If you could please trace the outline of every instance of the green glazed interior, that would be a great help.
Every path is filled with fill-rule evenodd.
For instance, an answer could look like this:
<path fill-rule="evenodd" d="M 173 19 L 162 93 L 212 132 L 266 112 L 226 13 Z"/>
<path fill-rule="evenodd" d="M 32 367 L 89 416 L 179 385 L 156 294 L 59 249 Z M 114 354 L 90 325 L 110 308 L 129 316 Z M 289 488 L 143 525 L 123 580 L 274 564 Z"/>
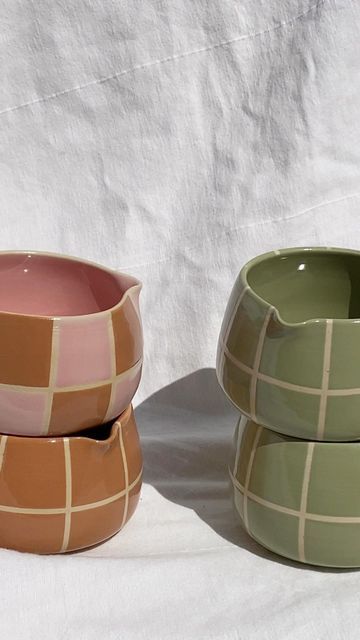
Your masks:
<path fill-rule="evenodd" d="M 219 339 L 217 362 L 217 374 L 221 385 L 234 405 L 257 422 L 277 431 L 309 440 L 328 441 L 360 440 L 360 253 L 352 250 L 315 247 L 284 249 L 256 257 L 243 267 L 234 285 L 226 310 Z"/>
<path fill-rule="evenodd" d="M 247 265 L 245 276 L 248 284 L 254 293 L 274 307 L 283 321 L 289 323 L 297 323 L 315 319 L 349 319 L 360 318 L 360 254 L 351 251 L 332 249 L 294 249 L 296 250 L 282 251 L 280 255 L 269 254 L 255 259 Z"/>

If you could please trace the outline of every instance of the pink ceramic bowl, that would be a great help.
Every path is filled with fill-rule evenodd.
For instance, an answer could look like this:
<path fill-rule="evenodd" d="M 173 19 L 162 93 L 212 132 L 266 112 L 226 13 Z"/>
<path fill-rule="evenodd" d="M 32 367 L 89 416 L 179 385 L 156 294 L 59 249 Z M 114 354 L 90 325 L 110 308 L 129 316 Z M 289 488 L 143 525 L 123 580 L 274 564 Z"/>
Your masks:
<path fill-rule="evenodd" d="M 125 410 L 131 401 L 140 381 L 142 360 L 143 343 L 139 304 L 140 282 L 133 277 L 78 259 L 59 255 L 29 252 L 0 252 L 0 433 L 34 436 L 66 434 L 110 421 Z"/>

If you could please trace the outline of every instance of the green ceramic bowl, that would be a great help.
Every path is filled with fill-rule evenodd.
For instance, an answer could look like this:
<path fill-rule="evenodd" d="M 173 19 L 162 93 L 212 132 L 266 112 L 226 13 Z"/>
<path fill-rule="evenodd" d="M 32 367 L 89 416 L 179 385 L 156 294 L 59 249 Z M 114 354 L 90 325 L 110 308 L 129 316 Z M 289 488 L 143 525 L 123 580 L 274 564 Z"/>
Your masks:
<path fill-rule="evenodd" d="M 228 396 L 240 410 L 255 421 L 282 433 L 311 440 L 342 441 L 360 439 L 360 253 L 348 250 L 325 248 L 294 248 L 265 254 L 247 263 L 238 276 L 228 303 L 219 339 L 217 363 L 218 380 Z"/>
<path fill-rule="evenodd" d="M 337 443 L 309 442 L 278 434 L 244 417 L 239 421 L 235 434 L 233 455 L 230 467 L 230 474 L 233 483 L 235 507 L 246 529 L 253 538 L 272 551 L 294 560 L 316 565 L 343 568 L 360 566 L 360 442 Z"/>

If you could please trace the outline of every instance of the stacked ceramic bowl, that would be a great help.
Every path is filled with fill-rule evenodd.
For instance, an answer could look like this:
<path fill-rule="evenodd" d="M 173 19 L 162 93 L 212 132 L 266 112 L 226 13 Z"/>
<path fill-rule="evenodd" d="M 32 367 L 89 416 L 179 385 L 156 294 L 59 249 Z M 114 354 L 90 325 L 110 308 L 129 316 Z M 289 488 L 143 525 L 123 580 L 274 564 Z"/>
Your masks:
<path fill-rule="evenodd" d="M 50 553 L 64 552 L 91 546 L 111 536 L 125 524 L 135 510 L 140 493 L 142 470 L 141 450 L 131 402 L 140 380 L 143 348 L 139 303 L 140 283 L 134 278 L 77 259 L 38 253 L 0 253 L 0 546 L 29 552 Z"/>
<path fill-rule="evenodd" d="M 227 395 L 242 414 L 235 432 L 234 450 L 230 468 L 236 510 L 249 534 L 266 547 L 291 559 L 318 565 L 337 567 L 360 567 L 360 253 L 348 250 L 324 248 L 295 249 L 272 252 L 250 261 L 240 272 L 230 297 L 219 339 L 217 369 L 219 381 Z"/>

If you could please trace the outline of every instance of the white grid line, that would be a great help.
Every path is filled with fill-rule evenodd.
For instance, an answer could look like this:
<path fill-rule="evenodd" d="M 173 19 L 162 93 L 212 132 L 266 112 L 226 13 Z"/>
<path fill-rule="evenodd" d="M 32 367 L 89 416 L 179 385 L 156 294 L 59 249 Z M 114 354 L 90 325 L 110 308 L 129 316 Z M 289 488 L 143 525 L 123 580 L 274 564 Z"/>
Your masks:
<path fill-rule="evenodd" d="M 124 472 L 125 488 L 125 501 L 122 521 L 121 524 L 121 529 L 126 522 L 128 513 L 129 499 L 129 475 L 127 459 L 126 452 L 124 444 L 123 435 L 123 431 L 122 427 L 121 422 L 118 422 L 119 428 L 118 433 L 119 431 L 119 441 L 122 460 Z"/>
<path fill-rule="evenodd" d="M 3 435 L 1 436 L 0 447 L 0 474 L 1 472 L 1 471 L 3 463 L 5 451 L 6 446 L 8 437 L 7 435 Z"/>
<path fill-rule="evenodd" d="M 326 416 L 327 400 L 330 370 L 331 353 L 332 343 L 332 336 L 333 322 L 329 318 L 326 322 L 325 336 L 324 347 L 323 368 L 320 402 L 319 407 L 319 411 L 317 431 L 317 439 L 322 440 L 324 436 Z"/>
<path fill-rule="evenodd" d="M 50 508 L 36 508 L 16 507 L 8 505 L 0 505 L 0 512 L 5 512 L 26 515 L 47 515 L 66 514 L 66 507 Z M 92 503 L 88 503 L 81 505 L 71 506 L 71 514 L 98 508 L 109 504 L 125 496 L 126 494 L 126 488 L 109 497 Z M 129 485 L 128 490 L 130 491 L 137 486 L 137 484 L 142 480 L 143 468 L 133 482 Z"/>
<path fill-rule="evenodd" d="M 226 344 L 228 340 L 237 312 L 244 297 L 249 288 L 249 287 L 245 285 L 239 296 L 237 300 L 226 328 L 224 338 L 220 338 L 222 344 Z M 220 365 L 220 370 L 223 376 L 224 375 L 225 357 L 225 353 L 223 353 Z"/>
<path fill-rule="evenodd" d="M 115 392 L 116 380 L 115 382 L 116 374 L 116 360 L 115 339 L 112 320 L 112 316 L 113 315 L 109 314 L 108 321 L 108 335 L 109 345 L 111 353 L 111 376 L 112 380 L 111 385 L 111 390 L 108 408 L 105 418 L 105 422 L 111 419 L 115 397 Z"/>
<path fill-rule="evenodd" d="M 240 455 L 240 447 L 243 434 L 243 428 L 248 420 L 246 416 L 242 415 L 239 420 L 238 423 L 238 432 L 237 437 L 236 452 L 233 472 L 234 476 L 236 476 L 238 468 L 239 461 Z"/>
<path fill-rule="evenodd" d="M 54 389 L 58 366 L 59 346 L 59 336 L 60 338 L 59 323 L 57 318 L 53 319 L 52 333 L 51 354 L 49 378 L 49 382 L 48 387 L 46 387 L 47 394 L 46 403 L 43 425 L 41 432 L 42 436 L 48 434 L 50 423 L 52 408 Z"/>
<path fill-rule="evenodd" d="M 284 381 L 260 372 L 258 372 L 257 378 L 262 381 L 267 382 L 272 385 L 288 390 L 306 394 L 321 396 L 322 392 L 322 388 L 304 386 Z M 251 376 L 253 373 L 253 369 L 239 360 L 231 353 L 226 345 L 222 341 L 222 348 L 227 358 L 238 368 Z M 360 395 L 360 387 L 351 388 L 327 389 L 327 395 L 336 397 Z"/>
<path fill-rule="evenodd" d="M 303 393 L 311 395 L 320 395 L 321 391 L 320 389 L 298 385 L 277 379 L 270 376 L 262 373 L 258 373 L 258 379 L 264 382 L 266 382 L 275 386 L 292 391 Z"/>
<path fill-rule="evenodd" d="M 312 462 L 315 442 L 309 442 L 307 446 L 307 453 L 305 462 L 301 498 L 299 519 L 298 540 L 298 553 L 300 561 L 305 562 L 305 516 L 307 508 L 307 502 Z"/>
<path fill-rule="evenodd" d="M 330 396 L 336 397 L 340 397 L 353 396 L 360 395 L 360 387 L 356 388 L 342 389 L 328 389 L 327 395 Z"/>
<path fill-rule="evenodd" d="M 260 437 L 263 429 L 259 426 L 256 432 L 252 447 L 250 454 L 247 468 L 246 473 L 245 484 L 243 496 L 243 503 L 244 523 L 247 530 L 249 532 L 248 511 L 248 504 L 247 502 L 249 494 L 249 488 L 251 476 L 252 469 L 255 455 Z"/>
<path fill-rule="evenodd" d="M 64 447 L 65 469 L 66 497 L 65 513 L 64 530 L 62 546 L 60 551 L 63 552 L 67 550 L 69 542 L 71 525 L 71 516 L 72 494 L 72 480 L 71 457 L 70 445 L 69 438 L 64 438 Z"/>
<path fill-rule="evenodd" d="M 128 489 L 124 489 L 120 491 L 112 496 L 96 502 L 78 506 L 72 507 L 72 512 L 78 512 L 96 508 L 110 504 L 118 499 L 123 497 L 134 488 L 136 487 L 141 480 L 143 472 L 142 468 L 140 472 L 132 483 L 128 485 Z"/>
<path fill-rule="evenodd" d="M 253 371 L 250 384 L 250 414 L 253 420 L 256 421 L 256 398 L 257 382 L 261 360 L 266 333 L 269 322 L 271 316 L 273 311 L 273 307 L 269 307 L 265 316 L 262 327 L 260 333 L 255 355 L 253 367 Z"/>
<path fill-rule="evenodd" d="M 335 524 L 360 524 L 360 516 L 333 516 L 322 514 L 318 514 L 310 512 L 304 513 L 305 520 Z M 299 518 L 301 512 L 298 510 L 283 506 L 258 496 L 251 491 L 247 491 L 247 498 L 255 502 L 272 510 Z M 229 474 L 233 483 L 234 487 L 244 495 L 245 491 L 245 487 L 234 477 L 230 468 L 229 469 Z"/>
<path fill-rule="evenodd" d="M 141 331 L 142 331 L 142 321 L 139 306 L 139 298 L 140 290 L 134 290 L 133 289 L 132 294 L 136 294 L 136 298 L 132 295 L 129 294 L 129 299 L 134 309 L 134 310 L 139 322 Z"/>
<path fill-rule="evenodd" d="M 247 498 L 261 505 L 269 508 L 275 511 L 298 517 L 299 515 L 299 511 L 274 503 L 266 499 L 264 499 L 259 496 L 248 490 L 247 493 Z M 233 475 L 229 467 L 229 474 L 233 483 L 234 487 L 240 491 L 245 496 L 245 488 Z"/>
<path fill-rule="evenodd" d="M 253 368 L 247 365 L 246 365 L 239 360 L 232 354 L 227 346 L 224 341 L 221 340 L 221 342 L 222 348 L 224 352 L 224 356 L 225 356 L 242 371 L 251 375 L 253 374 Z"/>
<path fill-rule="evenodd" d="M 130 376 L 140 368 L 144 359 L 141 357 L 137 362 L 128 369 L 115 376 L 115 378 L 110 378 L 74 386 L 60 387 L 54 386 L 53 391 L 57 393 L 78 391 L 95 388 L 108 385 L 114 381 L 116 382 L 121 379 Z M 48 392 L 49 387 L 34 387 L 19 385 L 11 385 L 0 383 L 0 390 L 3 388 L 12 391 L 22 391 L 26 393 Z"/>

